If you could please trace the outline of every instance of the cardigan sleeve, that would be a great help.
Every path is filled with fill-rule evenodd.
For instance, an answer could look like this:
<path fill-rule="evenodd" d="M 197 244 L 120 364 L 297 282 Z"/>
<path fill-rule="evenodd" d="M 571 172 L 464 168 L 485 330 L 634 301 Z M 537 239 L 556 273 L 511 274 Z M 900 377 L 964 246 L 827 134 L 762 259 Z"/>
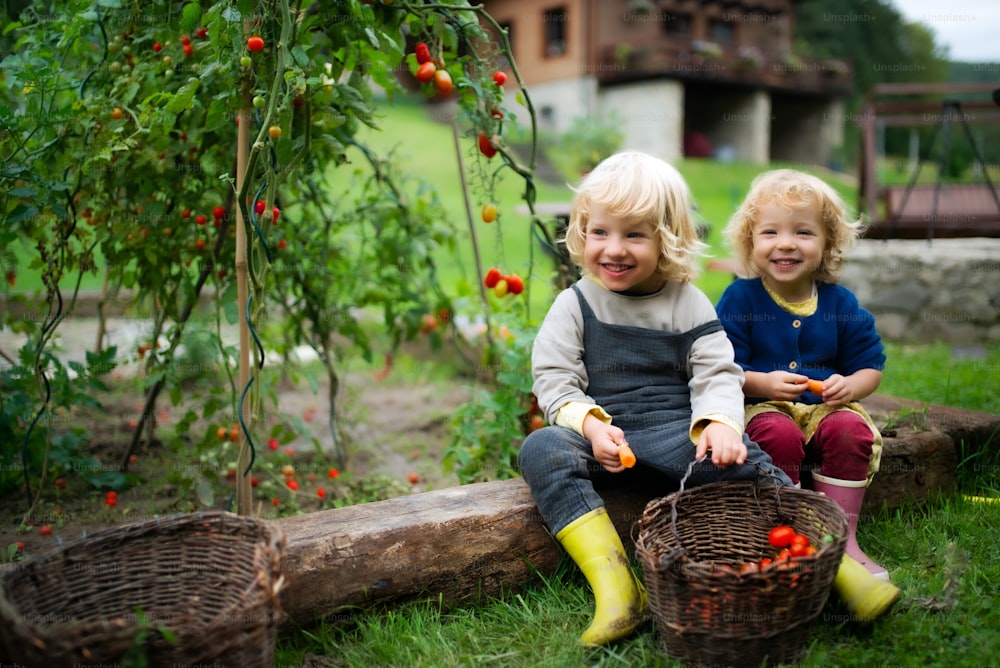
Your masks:
<path fill-rule="evenodd" d="M 837 286 L 839 294 L 837 315 L 838 323 L 838 353 L 835 365 L 838 372 L 844 375 L 850 375 L 862 369 L 875 369 L 880 371 L 884 369 L 886 358 L 881 338 L 877 331 L 873 314 L 861 307 L 855 295 L 843 286 Z"/>

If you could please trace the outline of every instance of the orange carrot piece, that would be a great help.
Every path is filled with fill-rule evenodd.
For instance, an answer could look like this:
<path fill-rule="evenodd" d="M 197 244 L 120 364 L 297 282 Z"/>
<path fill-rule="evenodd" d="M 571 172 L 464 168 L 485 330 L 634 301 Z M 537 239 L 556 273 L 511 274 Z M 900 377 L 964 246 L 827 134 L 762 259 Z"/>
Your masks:
<path fill-rule="evenodd" d="M 621 464 L 626 468 L 630 468 L 634 466 L 636 462 L 636 457 L 628 444 L 623 442 L 619 444 L 620 448 L 618 453 Z"/>
<path fill-rule="evenodd" d="M 808 389 L 814 394 L 818 396 L 822 396 L 824 389 L 822 381 L 816 380 L 808 380 L 807 385 Z"/>

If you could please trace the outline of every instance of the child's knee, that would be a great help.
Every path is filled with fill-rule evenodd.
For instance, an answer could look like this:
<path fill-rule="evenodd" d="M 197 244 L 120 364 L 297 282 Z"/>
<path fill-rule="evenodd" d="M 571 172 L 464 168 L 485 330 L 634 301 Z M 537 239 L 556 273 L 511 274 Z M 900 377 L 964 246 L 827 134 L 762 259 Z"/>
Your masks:
<path fill-rule="evenodd" d="M 753 418 L 747 426 L 746 433 L 751 440 L 773 456 L 779 455 L 783 458 L 800 459 L 804 457 L 805 438 L 803 433 L 793 419 L 781 413 L 773 412 L 761 414 Z"/>
<path fill-rule="evenodd" d="M 563 463 L 575 462 L 579 458 L 579 454 L 570 441 L 569 435 L 573 433 L 564 428 L 555 426 L 546 426 L 531 432 L 522 443 L 518 453 L 518 466 L 524 476 L 529 479 L 533 472 L 545 473 L 562 467 Z"/>
<path fill-rule="evenodd" d="M 853 412 L 844 410 L 832 413 L 823 418 L 817 427 L 815 438 L 824 440 L 839 444 L 851 444 L 853 448 L 865 449 L 870 456 L 875 437 L 870 427 L 863 417 Z"/>

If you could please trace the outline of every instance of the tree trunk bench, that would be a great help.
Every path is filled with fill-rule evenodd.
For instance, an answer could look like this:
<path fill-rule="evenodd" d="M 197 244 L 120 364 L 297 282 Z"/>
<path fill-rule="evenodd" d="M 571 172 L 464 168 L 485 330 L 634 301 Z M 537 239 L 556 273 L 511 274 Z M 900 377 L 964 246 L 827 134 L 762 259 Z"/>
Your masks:
<path fill-rule="evenodd" d="M 403 496 L 384 501 L 310 513 L 274 521 L 285 533 L 289 544 L 283 569 L 287 582 L 280 599 L 290 624 L 309 625 L 322 618 L 332 622 L 349 621 L 358 612 L 411 600 L 438 599 L 446 606 L 477 604 L 506 591 L 520 590 L 538 575 L 550 575 L 558 565 L 563 553 L 545 528 L 523 479 L 472 484 Z M 864 507 L 869 511 L 923 502 L 934 494 L 954 492 L 959 448 L 964 457 L 987 444 L 1000 433 L 1000 416 L 920 403 L 876 395 L 863 402 L 879 426 L 885 425 L 883 463 L 869 490 Z M 609 512 L 626 545 L 632 547 L 631 531 L 649 501 L 672 491 L 644 480 L 632 490 L 603 492 Z"/>

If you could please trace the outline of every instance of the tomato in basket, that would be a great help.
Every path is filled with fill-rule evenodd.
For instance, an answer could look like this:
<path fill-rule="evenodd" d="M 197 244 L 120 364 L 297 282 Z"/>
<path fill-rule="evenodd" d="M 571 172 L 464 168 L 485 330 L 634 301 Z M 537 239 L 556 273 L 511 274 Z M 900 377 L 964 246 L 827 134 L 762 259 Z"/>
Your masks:
<path fill-rule="evenodd" d="M 771 529 L 768 536 L 768 540 L 771 546 L 777 549 L 788 548 L 792 543 L 792 538 L 796 535 L 796 531 L 792 527 L 785 525 L 781 525 Z"/>

